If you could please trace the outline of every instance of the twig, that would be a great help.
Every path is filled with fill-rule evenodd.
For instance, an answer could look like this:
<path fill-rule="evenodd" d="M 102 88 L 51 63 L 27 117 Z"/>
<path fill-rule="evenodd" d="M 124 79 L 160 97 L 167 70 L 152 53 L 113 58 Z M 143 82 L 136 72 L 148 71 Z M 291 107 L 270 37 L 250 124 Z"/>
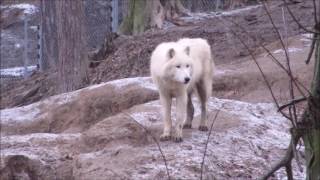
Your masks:
<path fill-rule="evenodd" d="M 278 170 L 282 167 L 287 166 L 287 164 L 291 163 L 293 156 L 293 148 L 291 144 L 290 142 L 290 144 L 285 155 L 277 164 L 273 166 L 271 170 L 265 174 L 262 178 L 262 180 L 266 180 L 270 177 Z M 287 171 L 287 168 L 286 169 Z"/>
<path fill-rule="evenodd" d="M 155 142 L 158 148 L 158 149 L 160 152 L 165 165 L 166 171 L 168 178 L 168 180 L 172 179 L 170 177 L 169 170 L 167 165 L 167 161 L 164 154 L 156 137 L 145 127 L 140 123 L 134 119 L 131 115 L 125 112 L 124 115 L 125 115 L 135 122 L 136 124 L 145 130 L 146 134 L 152 137 L 152 138 Z"/>
<path fill-rule="evenodd" d="M 279 111 L 280 111 L 289 106 L 293 106 L 291 105 L 299 103 L 308 99 L 305 97 L 301 97 L 293 100 L 292 100 L 289 102 L 285 104 L 280 106 L 278 110 Z"/>
<path fill-rule="evenodd" d="M 310 50 L 308 54 L 307 59 L 305 62 L 306 64 L 310 64 L 309 63 L 312 57 L 314 50 L 316 42 L 317 36 L 316 34 L 313 34 L 312 42 L 310 48 Z"/>
<path fill-rule="evenodd" d="M 265 174 L 261 179 L 263 180 L 267 180 L 270 177 L 278 170 L 282 167 L 285 167 L 286 169 L 287 175 L 289 180 L 292 179 L 293 179 L 292 173 L 291 162 L 293 158 L 294 152 L 295 146 L 296 148 L 297 143 L 301 136 L 298 132 L 292 132 L 291 130 L 291 139 L 285 155 L 277 164 L 272 167 L 270 171 Z"/>
<path fill-rule="evenodd" d="M 320 32 L 315 31 L 311 30 L 308 29 L 301 24 L 294 15 L 288 5 L 286 1 L 285 0 L 281 0 L 283 1 L 285 6 L 289 13 L 292 18 L 300 28 L 309 33 L 320 34 Z"/>
<path fill-rule="evenodd" d="M 282 47 L 285 53 L 287 64 L 288 71 L 291 77 L 292 77 L 292 73 L 290 63 L 290 58 L 288 52 L 284 43 L 282 39 L 279 31 L 275 24 L 271 15 L 265 3 L 264 2 L 262 3 L 265 10 L 268 15 L 270 21 L 280 41 Z M 297 116 L 295 104 L 294 103 L 292 107 L 293 109 L 293 118 L 291 118 L 292 123 L 294 127 L 296 127 L 297 121 Z M 293 82 L 294 81 L 290 80 L 290 88 L 289 86 L 290 91 L 290 95 L 292 100 L 295 99 L 293 86 Z"/>
<path fill-rule="evenodd" d="M 314 20 L 316 25 L 318 22 L 319 22 L 317 17 L 317 13 L 316 2 L 317 1 L 313 0 L 314 14 Z"/>
<path fill-rule="evenodd" d="M 216 120 L 216 118 L 217 118 L 220 111 L 220 108 L 215 115 L 215 116 L 211 125 L 210 130 L 208 134 L 207 140 L 205 145 L 205 149 L 202 160 L 201 165 L 201 169 L 200 180 L 202 180 L 203 176 L 203 167 L 205 162 L 205 158 L 208 144 L 209 144 L 210 136 L 212 131 L 213 125 Z"/>
<path fill-rule="evenodd" d="M 228 28 L 232 33 L 241 43 L 246 49 L 249 53 L 253 60 L 257 66 L 262 76 L 267 87 L 268 88 L 273 100 L 277 107 L 278 108 L 279 108 L 279 104 L 274 94 L 270 84 L 265 75 L 262 69 L 257 61 L 257 60 L 253 54 L 253 53 L 245 42 L 230 28 Z M 281 114 L 289 120 L 292 121 L 292 119 L 287 115 L 284 112 L 280 111 Z M 219 19 L 225 26 L 225 22 L 224 24 L 223 19 L 220 19 L 221 17 Z"/>
<path fill-rule="evenodd" d="M 269 49 L 260 42 L 253 36 L 242 26 L 238 23 L 234 21 L 231 19 L 227 19 L 227 21 L 229 21 L 239 27 L 242 31 L 246 33 L 248 37 L 252 39 L 254 41 L 258 41 L 258 45 L 264 49 L 269 56 L 268 57 L 277 65 L 283 70 L 284 70 L 287 75 L 292 79 L 299 92 L 302 96 L 306 97 L 306 96 L 302 90 L 300 89 L 299 84 L 307 93 L 308 91 L 308 95 L 311 95 L 311 93 L 299 80 L 289 75 L 293 75 L 288 72 L 288 71 L 280 62 L 270 51 Z"/>

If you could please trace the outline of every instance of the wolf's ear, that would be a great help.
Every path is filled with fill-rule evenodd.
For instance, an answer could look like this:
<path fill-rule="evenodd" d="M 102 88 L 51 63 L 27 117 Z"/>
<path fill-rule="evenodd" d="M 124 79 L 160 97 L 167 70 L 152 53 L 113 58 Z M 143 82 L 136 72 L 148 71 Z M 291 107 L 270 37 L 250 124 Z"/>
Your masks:
<path fill-rule="evenodd" d="M 185 49 L 185 53 L 188 55 L 190 55 L 190 47 L 188 45 Z"/>
<path fill-rule="evenodd" d="M 172 47 L 170 50 L 169 48 L 168 55 L 168 56 L 170 59 L 174 57 L 175 53 L 174 49 Z"/>

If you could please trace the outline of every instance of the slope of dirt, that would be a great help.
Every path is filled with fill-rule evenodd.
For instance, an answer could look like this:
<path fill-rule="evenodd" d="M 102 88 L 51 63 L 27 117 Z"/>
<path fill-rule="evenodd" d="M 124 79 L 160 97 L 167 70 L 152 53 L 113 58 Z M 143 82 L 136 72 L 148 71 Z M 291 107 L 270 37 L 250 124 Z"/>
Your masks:
<path fill-rule="evenodd" d="M 161 30 L 151 30 L 139 36 L 129 37 L 120 36 L 115 42 L 116 51 L 104 60 L 97 68 L 91 69 L 89 77 L 92 84 L 129 77 L 145 76 L 149 76 L 149 58 L 152 51 L 156 45 L 162 42 L 176 40 L 182 37 L 201 37 L 207 39 L 212 47 L 213 54 L 215 55 L 215 60 L 218 65 L 231 63 L 237 61 L 245 61 L 248 54 L 239 41 L 231 34 L 226 26 L 213 14 L 195 14 L 191 17 L 187 18 L 185 25 L 178 27 L 172 27 Z M 58 93 L 57 86 L 56 73 L 48 73 L 45 75 L 38 73 L 25 80 L 7 81 L 1 78 L 1 103 L 0 108 L 19 106 L 29 104 L 40 100 Z M 241 31 L 232 24 L 227 24 L 238 33 L 241 38 L 245 39 L 249 46 L 255 50 L 256 48 L 256 54 L 260 54 L 261 50 L 257 48 L 257 43 L 262 42 L 266 44 L 275 41 L 277 37 L 267 16 L 261 6 L 254 6 L 243 11 L 228 12 L 223 14 L 223 19 L 235 21 L 245 27 L 250 34 L 257 37 L 257 41 L 249 40 L 244 32 Z M 303 24 L 311 27 L 313 18 L 311 18 L 313 13 L 312 0 L 306 0 L 296 4 L 292 5 L 292 10 Z M 270 1 L 270 8 L 273 17 L 278 28 L 284 33 L 284 29 L 281 3 L 278 1 Z M 296 35 L 302 32 L 289 16 L 288 13 L 285 13 L 287 28 L 287 35 L 290 36 Z M 35 86 L 39 87 L 38 91 L 43 93 L 35 93 L 31 96 L 27 96 L 29 92 L 34 90 Z"/>
<path fill-rule="evenodd" d="M 248 45 L 253 50 L 259 47 L 258 44 L 261 43 L 267 44 L 276 41 L 278 38 L 266 13 L 261 5 L 248 7 L 243 11 L 236 10 L 216 16 L 209 16 L 200 21 L 195 18 L 190 20 L 183 27 L 175 27 L 157 31 L 149 31 L 139 36 L 129 37 L 121 37 L 116 44 L 117 49 L 114 54 L 109 56 L 101 65 L 94 69 L 92 75 L 96 78 L 90 78 L 98 82 L 103 82 L 115 79 L 137 76 L 142 76 L 149 75 L 149 59 L 152 51 L 159 43 L 169 41 L 175 41 L 186 36 L 192 38 L 199 37 L 207 39 L 212 48 L 216 64 L 225 64 L 240 60 L 243 57 L 248 55 L 247 51 L 235 36 L 234 37 L 228 28 L 233 29 Z M 292 6 L 292 10 L 303 24 L 307 26 L 311 26 L 313 22 L 312 5 L 312 1 L 309 0 Z M 279 1 L 270 3 L 270 10 L 275 23 L 280 31 L 283 35 L 285 31 L 282 13 L 282 5 Z M 292 36 L 301 33 L 297 25 L 292 19 L 289 14 L 285 12 L 287 36 Z M 234 21 L 243 26 L 249 34 L 257 39 L 251 41 L 244 32 L 234 25 L 227 22 L 230 20 Z M 260 49 L 255 53 L 261 53 Z"/>

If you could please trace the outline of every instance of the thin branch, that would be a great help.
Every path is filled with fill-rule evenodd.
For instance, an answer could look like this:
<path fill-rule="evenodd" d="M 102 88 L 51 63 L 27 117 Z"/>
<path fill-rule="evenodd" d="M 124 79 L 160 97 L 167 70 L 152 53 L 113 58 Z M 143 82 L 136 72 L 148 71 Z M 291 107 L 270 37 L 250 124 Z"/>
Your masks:
<path fill-rule="evenodd" d="M 249 53 L 253 60 L 257 66 L 263 78 L 266 85 L 269 90 L 273 100 L 277 107 L 278 108 L 279 108 L 279 104 L 274 94 L 270 84 L 266 77 L 262 69 L 257 61 L 257 60 L 253 54 L 253 53 L 248 46 L 232 29 L 228 27 L 228 28 L 232 33 L 241 43 L 246 49 Z M 292 122 L 292 119 L 287 115 L 284 112 L 280 111 L 281 114 L 285 117 Z M 221 17 L 219 18 L 218 19 L 224 24 L 227 28 L 227 26 L 223 21 L 222 17 Z"/>
<path fill-rule="evenodd" d="M 320 32 L 316 31 L 310 30 L 303 26 L 297 19 L 292 12 L 287 3 L 285 0 L 281 0 L 283 1 L 285 6 L 289 13 L 292 18 L 300 28 L 304 30 L 304 31 L 309 33 L 320 34 Z"/>
<path fill-rule="evenodd" d="M 267 180 L 270 177 L 278 170 L 282 167 L 287 166 L 287 164 L 291 163 L 291 162 L 293 158 L 293 149 L 292 144 L 291 142 L 288 148 L 284 157 L 275 165 L 271 168 L 271 170 L 264 175 L 263 176 L 261 179 L 263 180 Z"/>
<path fill-rule="evenodd" d="M 202 160 L 201 165 L 201 169 L 200 180 L 204 179 L 203 178 L 203 167 L 205 162 L 205 158 L 207 149 L 207 147 L 209 143 L 210 136 L 213 128 L 213 125 L 217 118 L 220 111 L 220 108 L 215 115 L 213 121 L 211 125 L 210 130 L 208 134 L 207 140 L 205 145 L 205 149 Z"/>
<path fill-rule="evenodd" d="M 314 14 L 314 18 L 315 24 L 319 23 L 317 15 L 317 11 L 316 2 L 317 1 L 313 0 Z"/>
<path fill-rule="evenodd" d="M 285 104 L 280 106 L 278 110 L 279 111 L 280 111 L 289 106 L 292 106 L 293 104 L 297 104 L 301 102 L 305 101 L 308 99 L 305 97 L 302 97 L 292 100 L 289 102 Z"/>
<path fill-rule="evenodd" d="M 311 95 L 311 93 L 299 80 L 294 78 L 288 71 L 280 62 L 270 51 L 270 50 L 259 41 L 246 30 L 243 26 L 236 22 L 231 19 L 228 19 L 226 20 L 234 24 L 239 27 L 242 31 L 246 33 L 248 37 L 252 39 L 253 41 L 257 41 L 259 46 L 265 50 L 268 55 L 269 58 L 277 65 L 283 70 L 284 70 L 287 75 L 292 79 L 299 92 L 302 96 L 306 97 L 306 96 L 302 90 L 301 91 L 300 85 L 307 93 L 308 91 L 308 95 Z"/>
<path fill-rule="evenodd" d="M 316 34 L 313 34 L 312 42 L 310 48 L 310 50 L 308 54 L 307 59 L 305 62 L 306 64 L 310 64 L 309 63 L 312 57 L 314 50 L 316 42 L 317 36 Z"/>
<path fill-rule="evenodd" d="M 294 151 L 298 142 L 301 137 L 301 135 L 300 133 L 296 131 L 294 132 L 292 128 L 291 131 L 291 139 L 285 155 L 277 164 L 272 167 L 270 171 L 265 174 L 261 179 L 263 180 L 267 180 L 278 170 L 282 167 L 285 167 L 287 172 L 288 179 L 293 179 L 292 174 L 291 162 L 294 156 Z"/>
<path fill-rule="evenodd" d="M 292 167 L 291 162 L 290 160 L 290 164 L 289 162 L 285 167 L 288 179 L 289 180 L 293 180 Z"/>
<path fill-rule="evenodd" d="M 163 152 L 160 146 L 159 142 L 155 136 L 145 127 L 140 123 L 134 119 L 131 115 L 125 112 L 124 115 L 125 115 L 135 122 L 136 124 L 142 128 L 143 128 L 147 135 L 151 136 L 152 138 L 155 142 L 158 148 L 158 149 L 160 152 L 165 165 L 167 175 L 168 179 L 168 180 L 172 179 L 170 177 L 169 170 L 167 165 L 167 161 Z"/>
<path fill-rule="evenodd" d="M 265 3 L 264 2 L 262 3 L 265 10 L 268 15 L 270 21 L 280 41 L 282 47 L 285 53 L 287 64 L 288 71 L 291 77 L 292 77 L 292 73 L 290 63 L 290 58 L 288 52 L 284 43 L 282 39 L 279 31 L 275 24 L 271 15 Z M 293 111 L 294 118 L 290 120 L 292 120 L 293 126 L 296 126 L 297 121 L 297 117 L 295 104 L 292 105 L 294 113 Z M 292 100 L 295 99 L 294 95 L 293 82 L 294 81 L 290 80 L 290 95 Z"/>

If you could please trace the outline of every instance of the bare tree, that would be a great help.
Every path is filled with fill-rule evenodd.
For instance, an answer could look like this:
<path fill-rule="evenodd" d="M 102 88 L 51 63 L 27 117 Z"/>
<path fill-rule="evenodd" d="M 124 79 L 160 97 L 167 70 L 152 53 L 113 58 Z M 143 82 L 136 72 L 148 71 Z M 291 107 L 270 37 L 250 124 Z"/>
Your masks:
<path fill-rule="evenodd" d="M 82 0 L 73 0 L 71 1 L 55 1 L 56 15 L 57 37 L 58 57 L 58 61 L 59 83 L 61 92 L 65 92 L 70 91 L 81 88 L 87 81 L 87 71 L 88 65 L 86 45 L 86 34 L 84 20 L 84 9 Z"/>
<path fill-rule="evenodd" d="M 56 68 L 58 57 L 57 36 L 56 17 L 55 19 L 56 14 L 55 1 L 41 0 L 40 2 L 41 16 L 42 38 L 41 37 L 42 49 L 42 64 L 40 64 L 42 71 L 46 71 L 51 68 Z"/>
<path fill-rule="evenodd" d="M 151 27 L 155 27 L 160 28 L 162 27 L 165 19 L 171 21 L 176 20 L 179 16 L 183 14 L 187 14 L 188 12 L 183 6 L 179 0 L 131 0 L 130 2 L 128 15 L 125 18 L 120 26 L 119 32 L 125 34 L 134 35 L 139 34 L 143 32 L 147 29 Z"/>
<path fill-rule="evenodd" d="M 305 148 L 306 159 L 307 173 L 307 179 L 320 179 L 320 38 L 319 40 L 320 34 L 320 21 L 316 26 L 318 33 L 314 37 L 315 45 L 315 49 L 311 49 L 310 53 L 315 53 L 315 60 L 314 75 L 311 88 L 311 95 L 308 99 L 308 103 L 307 108 L 304 113 L 302 120 L 302 124 L 300 128 L 303 132 L 302 137 L 304 142 Z"/>

